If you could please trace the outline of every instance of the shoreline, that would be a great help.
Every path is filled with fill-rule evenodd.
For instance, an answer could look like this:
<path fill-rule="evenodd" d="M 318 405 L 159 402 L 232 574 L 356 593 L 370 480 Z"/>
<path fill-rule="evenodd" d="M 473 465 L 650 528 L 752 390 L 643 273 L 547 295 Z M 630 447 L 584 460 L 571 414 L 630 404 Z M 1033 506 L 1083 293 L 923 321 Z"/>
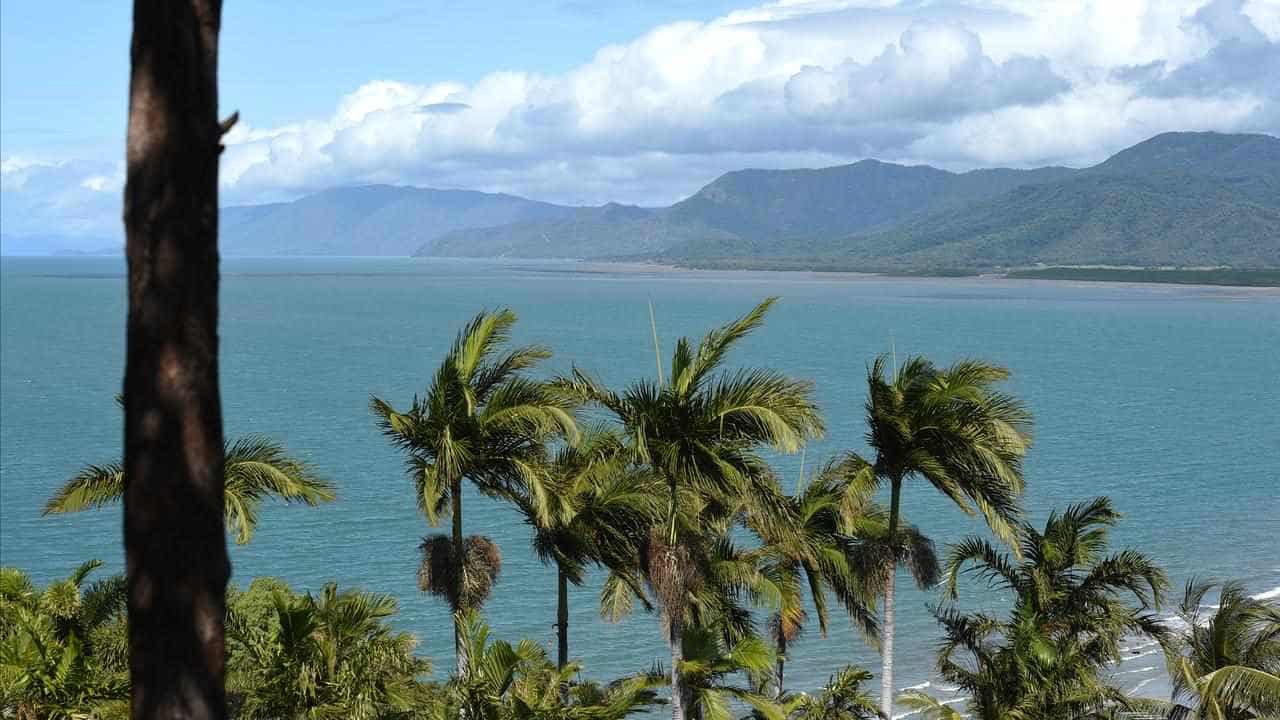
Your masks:
<path fill-rule="evenodd" d="M 1027 271 L 989 272 L 966 274 L 865 272 L 845 270 L 735 268 L 700 267 L 667 263 L 631 261 L 612 261 L 591 259 L 571 261 L 575 266 L 574 272 L 586 274 L 648 275 L 758 277 L 773 276 L 820 281 L 908 281 L 935 282 L 939 280 L 978 284 L 1049 284 L 1068 287 L 1119 286 L 1180 287 L 1190 289 L 1241 292 L 1248 295 L 1280 295 L 1280 278 L 1273 284 L 1238 284 L 1203 282 L 1191 282 L 1169 279 L 1125 279 L 1101 276 L 1093 277 L 1051 277 L 1020 274 Z M 1099 273 L 1126 273 L 1135 271 L 1123 268 L 1089 268 Z M 1145 273 L 1175 272 L 1194 273 L 1211 271 L 1180 271 L 1152 270 Z M 1244 271 L 1249 272 L 1273 272 L 1269 271 Z"/>
<path fill-rule="evenodd" d="M 757 278 L 780 277 L 788 280 L 850 282 L 864 281 L 933 283 L 947 281 L 959 284 L 999 286 L 1120 287 L 1181 288 L 1251 297 L 1280 296 L 1280 270 L 1142 270 L 1118 267 L 1063 267 L 982 272 L 872 272 L 841 269 L 724 267 L 704 267 L 657 261 L 559 258 L 425 258 L 410 256 L 338 256 L 304 255 L 244 256 L 223 256 L 224 271 L 228 276 L 264 274 L 229 271 L 225 264 L 247 261 L 405 261 L 416 263 L 438 261 L 467 263 L 479 266 L 489 265 L 531 272 L 648 277 L 709 278 Z M 5 255 L 0 258 L 6 264 L 36 261 L 56 262 L 112 261 L 122 263 L 124 258 L 118 256 Z M 1213 278 L 1200 276 L 1224 272 L 1260 276 L 1262 281 L 1242 284 L 1206 281 Z"/>

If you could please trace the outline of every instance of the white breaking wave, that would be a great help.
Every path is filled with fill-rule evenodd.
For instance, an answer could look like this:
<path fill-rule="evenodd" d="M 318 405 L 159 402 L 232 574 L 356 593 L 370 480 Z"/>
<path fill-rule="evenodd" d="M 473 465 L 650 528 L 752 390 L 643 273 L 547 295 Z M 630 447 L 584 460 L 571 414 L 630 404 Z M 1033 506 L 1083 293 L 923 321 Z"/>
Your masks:
<path fill-rule="evenodd" d="M 1188 623 L 1181 618 L 1172 615 L 1160 619 L 1162 623 L 1172 631 L 1179 632 L 1187 629 Z M 1267 601 L 1280 598 L 1280 586 L 1272 589 L 1249 596 L 1252 600 Z M 1207 615 L 1220 608 L 1219 604 L 1205 604 L 1200 606 L 1200 610 L 1211 611 L 1200 618 L 1200 624 L 1204 625 L 1211 621 Z"/>
<path fill-rule="evenodd" d="M 1124 653 L 1134 653 L 1138 651 L 1158 646 L 1160 642 L 1156 641 L 1148 641 L 1146 642 L 1141 642 L 1130 645 L 1121 646 Z"/>
<path fill-rule="evenodd" d="M 941 704 L 946 705 L 950 705 L 966 701 L 971 698 L 967 697 L 960 697 L 943 701 Z M 911 712 L 910 713 L 900 714 L 892 716 L 892 720 L 902 720 L 916 716 L 919 713 Z M 967 715 L 963 715 L 963 717 L 968 717 Z"/>
<path fill-rule="evenodd" d="M 899 689 L 899 692 L 903 692 L 911 690 L 922 690 L 931 687 L 932 683 L 929 681 L 925 681 L 915 685 L 904 687 Z"/>
<path fill-rule="evenodd" d="M 1280 586 L 1268 591 L 1256 594 L 1251 596 L 1252 599 L 1257 600 L 1268 600 L 1280 598 Z"/>
<path fill-rule="evenodd" d="M 1128 694 L 1133 697 L 1142 688 L 1151 683 L 1154 682 L 1155 678 L 1151 678 L 1138 683 Z"/>

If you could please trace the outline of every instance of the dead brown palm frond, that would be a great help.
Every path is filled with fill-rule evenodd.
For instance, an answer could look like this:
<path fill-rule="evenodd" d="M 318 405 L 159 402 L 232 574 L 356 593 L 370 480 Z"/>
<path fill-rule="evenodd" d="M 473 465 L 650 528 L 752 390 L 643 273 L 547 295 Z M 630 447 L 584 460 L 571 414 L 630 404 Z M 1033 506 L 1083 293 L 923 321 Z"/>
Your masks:
<path fill-rule="evenodd" d="M 420 545 L 422 557 L 418 572 L 418 586 L 424 592 L 445 598 L 454 611 L 480 608 L 488 598 L 500 572 L 502 563 L 500 548 L 488 538 L 483 536 L 469 536 L 464 540 L 463 577 L 461 583 L 455 582 L 456 567 L 453 542 L 449 536 L 438 534 L 425 537 Z"/>
<path fill-rule="evenodd" d="M 793 642 L 805 634 L 805 624 L 808 618 L 808 613 L 801 609 L 793 619 L 784 619 L 781 613 L 772 613 L 769 617 L 767 623 L 769 638 L 780 638 L 789 644 Z"/>
<path fill-rule="evenodd" d="M 646 579 L 654 594 L 661 603 L 668 621 L 677 623 L 682 622 L 689 596 L 699 590 L 706 576 L 705 553 L 695 552 L 689 545 L 690 540 L 682 538 L 673 543 L 668 542 L 665 528 L 654 527 L 641 549 L 641 564 Z"/>

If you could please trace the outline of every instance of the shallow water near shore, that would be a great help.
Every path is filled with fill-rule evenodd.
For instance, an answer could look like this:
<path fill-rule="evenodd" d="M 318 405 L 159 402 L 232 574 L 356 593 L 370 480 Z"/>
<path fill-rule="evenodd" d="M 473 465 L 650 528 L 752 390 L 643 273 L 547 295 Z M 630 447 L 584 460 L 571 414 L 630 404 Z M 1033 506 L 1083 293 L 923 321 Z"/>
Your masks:
<path fill-rule="evenodd" d="M 894 278 L 797 273 L 673 271 L 665 268 L 570 263 L 343 258 L 229 259 L 223 261 L 221 377 L 227 435 L 268 432 L 338 484 L 339 501 L 320 509 L 268 506 L 253 544 L 232 550 L 237 585 L 263 575 L 281 576 L 299 588 L 317 589 L 327 581 L 395 594 L 401 602 L 398 624 L 416 634 L 441 675 L 452 665 L 447 608 L 414 588 L 418 541 L 432 531 L 418 513 L 399 457 L 377 432 L 366 406 L 371 393 L 403 405 L 422 390 L 457 329 L 481 307 L 510 306 L 521 315 L 516 341 L 548 343 L 556 353 L 548 371 L 578 364 L 612 385 L 655 374 L 647 305 L 654 302 L 662 348 L 736 317 L 769 294 L 783 297 L 763 329 L 745 342 L 730 363 L 770 366 L 813 381 L 828 424 L 827 437 L 805 452 L 808 469 L 843 449 L 864 450 L 862 413 L 865 367 L 878 352 L 922 353 L 942 363 L 973 355 L 1006 364 L 1014 373 L 1009 389 L 1026 400 L 1036 417 L 1036 444 L 1028 458 L 1026 507 L 1037 524 L 1054 508 L 1106 493 L 1126 515 L 1112 541 L 1151 553 L 1168 568 L 1176 595 L 1190 576 L 1241 579 L 1253 593 L 1276 593 L 1280 583 L 1280 293 L 1274 290 L 1005 280 Z M 102 558 L 111 572 L 122 568 L 118 510 L 42 519 L 39 508 L 54 489 L 84 463 L 113 461 L 120 453 L 121 417 L 113 401 L 124 369 L 125 266 L 120 258 L 4 258 L 0 266 L 0 563 L 26 568 L 39 582 L 64 575 L 85 558 Z M 530 551 L 528 530 L 511 509 L 473 494 L 466 497 L 465 530 L 490 536 L 501 544 L 505 568 L 486 611 L 499 637 L 554 643 L 555 577 Z M 639 614 L 617 625 L 598 619 L 596 577 L 571 593 L 571 652 L 595 679 L 644 670 L 666 656 L 656 618 Z M 900 579 L 897 685 L 948 694 L 930 671 L 937 632 L 927 607 L 941 598 L 909 588 Z M 824 640 L 813 626 L 792 649 L 787 684 L 811 690 L 849 661 L 878 672 L 878 659 L 843 623 Z M 907 517 L 944 545 L 981 528 L 917 484 L 903 496 Z M 1116 675 L 1129 691 L 1162 692 L 1162 660 L 1154 647 L 1134 644 Z M 960 601 L 967 608 L 999 609 L 1008 598 L 969 586 Z M 789 484 L 798 479 L 800 456 L 775 461 Z"/>

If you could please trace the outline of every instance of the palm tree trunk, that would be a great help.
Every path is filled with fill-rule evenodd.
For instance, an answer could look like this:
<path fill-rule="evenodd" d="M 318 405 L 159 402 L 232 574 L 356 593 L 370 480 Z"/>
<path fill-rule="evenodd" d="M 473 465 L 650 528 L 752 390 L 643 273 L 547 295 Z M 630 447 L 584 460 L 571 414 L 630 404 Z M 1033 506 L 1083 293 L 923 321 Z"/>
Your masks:
<path fill-rule="evenodd" d="M 782 625 L 781 617 L 779 617 L 778 629 L 776 640 L 777 651 L 776 666 L 776 689 L 775 698 L 779 698 L 783 695 L 784 683 L 785 656 L 787 645 L 787 641 L 784 629 Z"/>
<path fill-rule="evenodd" d="M 887 580 L 882 617 L 882 669 L 881 710 L 885 717 L 892 717 L 893 703 L 894 635 L 895 637 L 894 623 L 896 572 L 896 568 L 891 568 Z"/>
<path fill-rule="evenodd" d="M 465 552 L 462 519 L 462 501 L 461 497 L 462 483 L 460 477 L 455 477 L 450 480 L 452 535 L 455 592 L 455 598 L 458 598 L 458 610 L 462 609 L 461 602 L 465 568 Z M 467 660 L 462 641 L 462 632 L 459 622 L 460 618 L 455 614 L 454 636 L 456 667 L 456 674 L 458 678 L 464 677 L 467 669 Z"/>
<path fill-rule="evenodd" d="M 686 695 L 679 668 L 683 660 L 682 633 L 681 622 L 669 615 L 668 620 L 668 628 L 671 657 L 671 666 L 670 670 L 671 690 L 672 720 L 686 720 Z"/>
<path fill-rule="evenodd" d="M 568 577 L 562 568 L 557 564 L 557 667 L 561 671 L 568 663 Z"/>
<path fill-rule="evenodd" d="M 888 533 L 889 552 L 886 570 L 884 606 L 882 617 L 882 668 L 881 711 L 886 718 L 891 718 L 893 710 L 893 695 L 894 641 L 895 637 L 894 618 L 896 587 L 897 547 L 897 531 L 899 520 L 899 509 L 901 490 L 901 479 L 895 478 L 891 482 L 891 498 Z"/>
<path fill-rule="evenodd" d="M 131 716 L 136 719 L 220 720 L 226 717 L 224 647 L 225 590 L 230 573 L 224 525 L 223 442 L 218 375 L 218 163 L 222 131 L 217 114 L 217 58 L 221 0 L 134 0 L 124 210 L 128 266 L 128 307 L 125 385 L 125 468 L 124 527 L 131 679 Z"/>

